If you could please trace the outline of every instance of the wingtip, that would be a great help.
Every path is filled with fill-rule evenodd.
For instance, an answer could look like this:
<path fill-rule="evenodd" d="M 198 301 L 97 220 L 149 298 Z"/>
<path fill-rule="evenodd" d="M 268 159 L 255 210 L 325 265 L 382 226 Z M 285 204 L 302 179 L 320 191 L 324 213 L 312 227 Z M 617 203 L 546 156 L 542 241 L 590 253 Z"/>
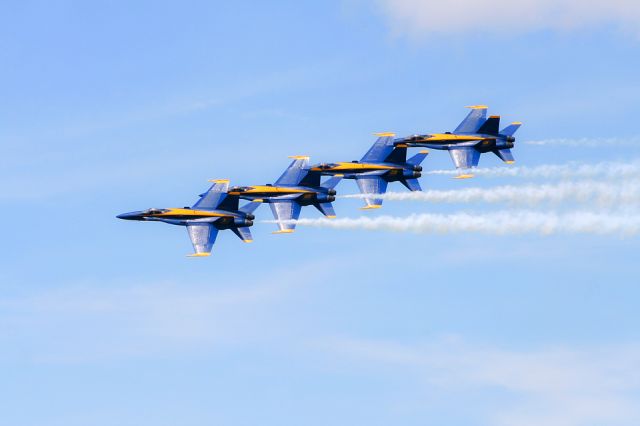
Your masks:
<path fill-rule="evenodd" d="M 472 174 L 460 174 L 462 175 L 455 176 L 454 179 L 467 179 L 472 178 L 475 176 Z"/>
<path fill-rule="evenodd" d="M 374 133 L 375 136 L 382 137 L 392 137 L 396 136 L 396 133 L 390 132 L 377 132 L 379 133 Z"/>
<path fill-rule="evenodd" d="M 230 183 L 230 179 L 210 179 L 207 181 L 214 183 Z"/>
<path fill-rule="evenodd" d="M 207 257 L 211 255 L 211 253 L 210 252 L 204 253 L 204 252 L 202 253 L 195 253 L 187 255 L 187 257 Z"/>
<path fill-rule="evenodd" d="M 488 109 L 488 106 L 484 105 L 470 105 L 472 106 L 467 106 L 464 108 L 475 109 Z"/>
<path fill-rule="evenodd" d="M 335 219 L 336 217 L 336 215 L 326 215 L 325 217 L 328 219 Z"/>
<path fill-rule="evenodd" d="M 272 232 L 272 234 L 290 234 L 294 232 L 294 229 L 285 229 L 281 230 Z"/>
<path fill-rule="evenodd" d="M 245 243 L 251 243 L 255 240 L 251 239 L 250 239 L 241 240 Z"/>
<path fill-rule="evenodd" d="M 382 207 L 381 205 L 368 205 L 364 207 L 359 208 L 362 210 L 365 210 L 378 209 Z"/>
<path fill-rule="evenodd" d="M 505 164 L 511 165 L 515 163 L 515 160 L 509 160 L 504 162 L 507 163 Z"/>
<path fill-rule="evenodd" d="M 291 155 L 293 156 L 288 156 L 288 158 L 295 159 L 310 159 L 310 156 L 304 155 Z"/>

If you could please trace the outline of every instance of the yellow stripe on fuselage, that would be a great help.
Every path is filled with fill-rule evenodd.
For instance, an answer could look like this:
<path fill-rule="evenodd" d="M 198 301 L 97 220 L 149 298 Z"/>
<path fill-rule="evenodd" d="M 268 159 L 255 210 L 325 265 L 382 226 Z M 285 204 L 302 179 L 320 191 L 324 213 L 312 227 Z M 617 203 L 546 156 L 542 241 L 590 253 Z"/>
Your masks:
<path fill-rule="evenodd" d="M 212 211 L 192 209 L 176 208 L 171 208 L 167 211 L 162 213 L 147 215 L 150 217 L 158 217 L 170 219 L 172 218 L 185 219 L 191 219 L 213 217 L 235 217 L 232 215 Z"/>
<path fill-rule="evenodd" d="M 270 196 L 274 196 L 294 194 L 314 193 L 316 192 L 308 190 L 297 188 L 260 185 L 258 186 L 251 186 L 250 189 L 240 192 L 234 191 L 230 191 L 229 194 L 234 195 L 241 195 L 263 196 L 267 197 Z"/>
<path fill-rule="evenodd" d="M 429 142 L 457 142 L 480 141 L 488 138 L 483 138 L 483 137 L 467 135 L 443 134 L 432 134 L 424 138 L 424 141 Z"/>

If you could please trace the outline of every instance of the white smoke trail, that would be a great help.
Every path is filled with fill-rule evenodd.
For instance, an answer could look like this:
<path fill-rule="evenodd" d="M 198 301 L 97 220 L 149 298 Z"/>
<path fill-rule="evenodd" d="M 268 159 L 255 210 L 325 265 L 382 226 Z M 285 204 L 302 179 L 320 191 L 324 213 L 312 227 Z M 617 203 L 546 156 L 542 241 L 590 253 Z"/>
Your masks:
<path fill-rule="evenodd" d="M 589 181 L 581 182 L 567 182 L 556 184 L 530 185 L 513 186 L 509 185 L 490 188 L 467 188 L 452 190 L 430 190 L 411 192 L 389 192 L 375 196 L 386 200 L 401 201 L 416 201 L 436 203 L 470 203 L 475 202 L 498 203 L 508 203 L 516 205 L 536 205 L 542 203 L 559 203 L 566 202 L 593 203 L 603 206 L 635 205 L 640 204 L 640 181 L 608 183 Z M 372 196 L 363 194 L 342 195 L 340 198 L 366 198 Z"/>
<path fill-rule="evenodd" d="M 465 213 L 443 214 L 415 214 L 404 217 L 393 217 L 389 216 L 330 219 L 301 219 L 294 221 L 299 225 L 324 228 L 343 229 L 358 229 L 372 231 L 381 231 L 423 233 L 465 233 L 474 232 L 497 235 L 534 233 L 544 235 L 561 234 L 586 234 L 632 236 L 640 234 L 640 213 L 596 213 L 590 212 L 546 213 L 530 211 L 499 211 L 493 213 L 473 214 Z"/>
<path fill-rule="evenodd" d="M 597 177 L 608 178 L 637 178 L 640 173 L 640 161 L 635 160 L 630 162 L 604 162 L 592 164 L 569 163 L 562 165 L 518 166 L 514 167 L 476 168 L 470 170 L 471 174 L 492 177 L 550 178 L 593 178 Z M 423 172 L 423 174 L 432 175 L 458 175 L 460 171 L 453 169 L 448 169 L 444 170 L 435 170 Z"/>
<path fill-rule="evenodd" d="M 525 141 L 524 144 L 541 146 L 546 145 L 560 146 L 581 147 L 629 146 L 640 146 L 640 137 L 636 136 L 625 138 L 580 138 L 576 139 L 566 138 L 556 138 L 540 140 Z"/>

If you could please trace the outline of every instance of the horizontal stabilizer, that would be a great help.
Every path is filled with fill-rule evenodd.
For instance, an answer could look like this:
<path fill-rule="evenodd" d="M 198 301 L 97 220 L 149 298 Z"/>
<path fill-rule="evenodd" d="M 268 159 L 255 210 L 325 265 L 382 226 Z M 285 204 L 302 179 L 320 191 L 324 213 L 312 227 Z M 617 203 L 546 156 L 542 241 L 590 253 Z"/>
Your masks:
<path fill-rule="evenodd" d="M 325 181 L 321 186 L 324 188 L 328 189 L 332 189 L 336 187 L 339 182 L 343 179 L 343 175 L 339 175 L 341 176 L 334 176 Z"/>
<path fill-rule="evenodd" d="M 408 164 L 416 166 L 421 164 L 428 155 L 430 153 L 424 149 L 423 151 L 421 151 L 417 154 L 412 157 L 408 160 L 407 161 Z"/>
<path fill-rule="evenodd" d="M 513 136 L 517 130 L 521 127 L 522 123 L 518 122 L 513 122 L 515 123 L 512 123 L 501 131 L 500 133 L 503 135 L 508 136 Z"/>
<path fill-rule="evenodd" d="M 495 150 L 491 151 L 503 161 L 508 164 L 514 163 L 515 162 L 511 149 L 506 148 L 508 149 Z"/>
<path fill-rule="evenodd" d="M 314 206 L 324 215 L 328 218 L 335 218 L 336 216 L 332 203 L 328 202 L 324 202 L 326 203 L 315 203 Z"/>
<path fill-rule="evenodd" d="M 235 235 L 236 235 L 244 242 L 248 243 L 253 241 L 252 235 L 249 227 L 240 227 L 238 228 L 231 228 Z"/>
<path fill-rule="evenodd" d="M 499 130 L 500 116 L 490 116 L 476 132 L 480 134 L 493 135 L 497 136 L 499 134 Z"/>
<path fill-rule="evenodd" d="M 250 214 L 254 212 L 262 203 L 261 200 L 253 200 L 239 209 L 240 212 L 242 212 L 246 214 Z"/>
<path fill-rule="evenodd" d="M 422 189 L 418 180 L 414 178 L 410 179 L 403 179 L 400 181 L 405 187 L 411 191 L 422 191 Z"/>

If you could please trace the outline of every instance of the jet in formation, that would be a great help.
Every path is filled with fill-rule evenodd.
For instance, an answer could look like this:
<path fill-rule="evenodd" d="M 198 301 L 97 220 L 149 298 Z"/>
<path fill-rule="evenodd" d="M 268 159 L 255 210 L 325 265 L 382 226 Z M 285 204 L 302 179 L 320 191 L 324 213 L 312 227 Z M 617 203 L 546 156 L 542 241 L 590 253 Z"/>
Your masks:
<path fill-rule="evenodd" d="M 209 256 L 213 245 L 216 239 L 218 231 L 228 229 L 232 231 L 244 242 L 253 242 L 250 229 L 253 224 L 254 217 L 253 212 L 261 203 L 251 202 L 239 209 L 239 197 L 228 193 L 229 181 L 221 178 L 221 180 L 212 180 L 213 184 L 207 192 L 200 195 L 199 199 L 192 207 L 174 208 L 152 208 L 142 211 L 137 211 L 121 214 L 117 218 L 127 220 L 150 221 L 162 222 L 186 227 L 195 253 L 189 256 Z"/>
<path fill-rule="evenodd" d="M 360 161 L 329 163 L 323 163 L 312 166 L 310 171 L 339 178 L 355 179 L 361 193 L 365 195 L 365 209 L 380 208 L 383 201 L 380 195 L 385 193 L 389 182 L 400 182 L 411 191 L 422 191 L 418 179 L 421 175 L 422 168 L 421 164 L 428 154 L 428 151 L 421 151 L 407 161 L 407 144 L 395 143 L 395 133 L 377 133 L 378 139 Z"/>
<path fill-rule="evenodd" d="M 250 229 L 255 218 L 253 213 L 262 203 L 269 204 L 278 227 L 277 233 L 292 233 L 295 228 L 303 206 L 313 206 L 328 218 L 336 217 L 332 202 L 336 199 L 336 185 L 343 179 L 355 180 L 364 199 L 366 209 L 380 208 L 383 201 L 382 197 L 390 182 L 399 182 L 411 191 L 422 191 L 418 178 L 423 174 L 421 164 L 429 153 L 424 149 L 407 160 L 407 149 L 414 147 L 424 147 L 442 150 L 448 150 L 459 173 L 458 178 L 473 177 L 469 171 L 477 166 L 481 154 L 491 152 L 507 163 L 514 163 L 512 151 L 515 141 L 514 135 L 522 123 L 516 122 L 499 131 L 500 116 L 487 116 L 487 107 L 482 105 L 468 107 L 472 110 L 453 132 L 416 135 L 396 139 L 394 133 L 378 133 L 376 141 L 359 161 L 310 164 L 308 156 L 293 156 L 293 161 L 279 178 L 272 184 L 229 187 L 229 179 L 212 180 L 213 184 L 192 207 L 174 208 L 154 208 L 117 215 L 119 219 L 162 222 L 186 227 L 194 249 L 192 256 L 209 256 L 219 231 L 229 229 L 245 242 L 252 242 Z M 243 207 L 239 207 L 240 200 L 249 200 Z"/>
<path fill-rule="evenodd" d="M 500 116 L 491 116 L 487 118 L 487 106 L 481 105 L 467 107 L 471 109 L 467 116 L 453 132 L 417 135 L 396 139 L 398 145 L 413 147 L 424 147 L 441 150 L 448 150 L 453 161 L 460 173 L 456 178 L 468 178 L 474 175 L 468 171 L 478 165 L 481 154 L 491 152 L 507 164 L 511 164 L 515 161 L 511 150 L 514 146 L 515 140 L 514 134 L 522 124 L 516 121 L 500 131 Z"/>
<path fill-rule="evenodd" d="M 336 192 L 334 188 L 342 179 L 336 176 L 321 184 L 321 174 L 312 171 L 309 166 L 309 156 L 292 156 L 293 161 L 280 177 L 272 184 L 249 186 L 236 186 L 229 189 L 229 194 L 244 199 L 264 203 L 268 203 L 271 209 L 279 230 L 273 233 L 292 233 L 295 229 L 295 221 L 299 218 L 302 206 L 315 206 L 326 218 L 336 218 L 335 212 L 332 203 L 335 199 Z"/>

